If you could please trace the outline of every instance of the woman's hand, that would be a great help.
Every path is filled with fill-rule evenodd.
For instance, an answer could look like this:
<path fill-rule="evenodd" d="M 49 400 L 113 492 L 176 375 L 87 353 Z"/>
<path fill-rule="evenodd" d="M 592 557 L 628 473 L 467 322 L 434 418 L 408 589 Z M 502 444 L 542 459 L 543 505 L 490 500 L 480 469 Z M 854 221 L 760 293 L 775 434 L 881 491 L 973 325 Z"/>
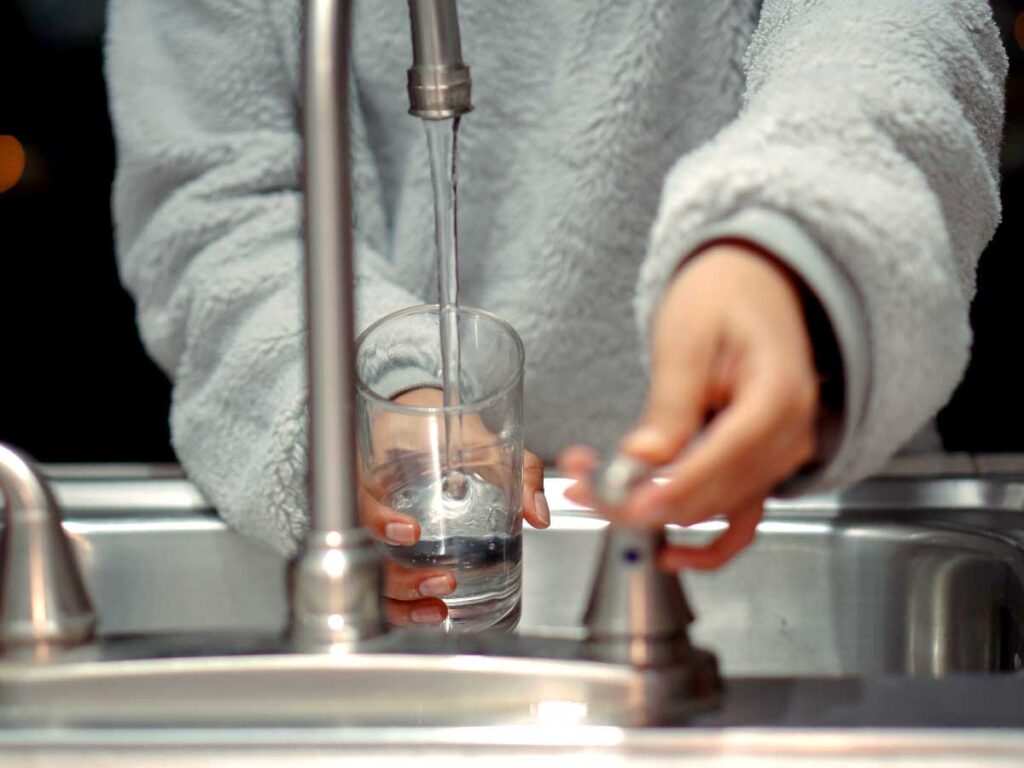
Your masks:
<path fill-rule="evenodd" d="M 385 594 L 389 621 L 398 626 L 440 624 L 447 616 L 447 607 L 441 599 L 453 593 L 458 585 L 451 571 L 441 569 L 407 568 L 393 562 L 386 562 Z M 363 523 L 375 538 L 393 545 L 406 546 L 415 544 L 420 539 L 420 527 L 416 520 L 381 504 L 372 487 L 368 487 L 363 481 L 360 489 L 359 504 Z M 523 515 L 534 528 L 546 528 L 550 523 L 550 514 L 543 493 L 543 463 L 531 452 L 524 452 L 523 469 Z M 467 446 L 493 446 L 496 439 L 477 414 L 466 414 L 462 421 L 462 441 Z M 421 388 L 404 393 L 394 400 L 399 403 L 421 407 L 441 407 L 442 391 L 432 388 Z M 422 434 L 409 435 L 410 441 L 422 440 Z M 486 466 L 486 457 L 478 456 L 474 458 Z M 419 448 L 411 443 L 409 449 Z"/>
<path fill-rule="evenodd" d="M 819 385 L 797 283 L 785 269 L 756 250 L 742 245 L 715 245 L 690 260 L 669 285 L 653 322 L 651 387 L 646 408 L 638 425 L 619 445 L 623 452 L 657 466 L 673 463 L 665 483 L 646 482 L 634 489 L 623 508 L 612 512 L 623 523 L 636 525 L 693 524 L 718 515 L 726 516 L 730 527 L 707 547 L 669 547 L 661 555 L 661 565 L 668 570 L 718 568 L 753 541 L 767 495 L 814 456 Z M 563 453 L 562 470 L 581 481 L 570 494 L 582 503 L 593 503 L 586 481 L 597 459 L 592 450 L 576 447 Z"/>

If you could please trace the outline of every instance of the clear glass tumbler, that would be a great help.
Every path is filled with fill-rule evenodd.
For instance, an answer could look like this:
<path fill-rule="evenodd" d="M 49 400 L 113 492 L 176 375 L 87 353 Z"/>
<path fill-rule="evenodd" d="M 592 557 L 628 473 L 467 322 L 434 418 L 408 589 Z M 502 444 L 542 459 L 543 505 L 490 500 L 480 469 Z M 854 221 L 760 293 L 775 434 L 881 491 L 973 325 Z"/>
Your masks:
<path fill-rule="evenodd" d="M 471 308 L 457 309 L 458 342 L 450 357 L 459 359 L 458 399 L 446 407 L 441 396 L 443 376 L 439 309 L 435 304 L 398 311 L 371 325 L 357 340 L 357 419 L 362 489 L 380 504 L 414 520 L 420 527 L 419 541 L 410 547 L 379 543 L 383 555 L 404 567 L 450 569 L 458 582 L 455 592 L 444 600 L 448 608 L 447 631 L 470 632 L 493 628 L 512 629 L 518 621 L 521 608 L 522 513 L 521 509 L 523 448 L 522 434 L 524 346 L 512 326 L 491 314 Z M 396 403 L 395 398 L 414 390 L 435 390 L 436 397 L 424 398 L 437 406 Z"/>

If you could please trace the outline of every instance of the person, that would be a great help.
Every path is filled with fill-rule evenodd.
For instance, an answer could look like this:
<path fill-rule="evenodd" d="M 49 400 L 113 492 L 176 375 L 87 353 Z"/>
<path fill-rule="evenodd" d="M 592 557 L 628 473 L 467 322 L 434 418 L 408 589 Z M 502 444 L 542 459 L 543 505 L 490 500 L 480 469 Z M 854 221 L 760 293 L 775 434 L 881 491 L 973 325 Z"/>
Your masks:
<path fill-rule="evenodd" d="M 876 469 L 944 404 L 964 370 L 971 344 L 968 318 L 976 261 L 999 221 L 998 164 L 1007 60 L 989 6 L 982 0 L 734 0 L 730 2 L 477 0 L 459 6 L 465 57 L 473 69 L 475 110 L 463 119 L 459 145 L 461 276 L 464 303 L 493 311 L 516 326 L 527 348 L 525 443 L 545 463 L 565 450 L 563 468 L 584 481 L 599 450 L 621 450 L 667 469 L 669 481 L 637 487 L 619 514 L 627 523 L 693 523 L 720 513 L 730 522 L 724 535 L 704 549 L 667 549 L 663 566 L 716 568 L 750 542 L 769 493 L 796 493 L 851 483 Z M 296 0 L 111 0 L 107 46 L 109 94 L 118 152 L 114 207 L 120 274 L 137 301 L 140 332 L 151 355 L 173 379 L 172 437 L 181 465 L 230 523 L 285 553 L 293 551 L 306 526 L 299 112 L 300 1 Z M 359 328 L 398 308 L 436 300 L 430 185 L 422 126 L 405 114 L 404 72 L 411 58 L 405 3 L 355 2 L 352 125 Z M 392 609 L 408 621 L 439 621 L 452 580 L 439 583 L 391 585 Z M 526 474 L 525 516 L 539 527 L 549 522 L 538 460 Z"/>

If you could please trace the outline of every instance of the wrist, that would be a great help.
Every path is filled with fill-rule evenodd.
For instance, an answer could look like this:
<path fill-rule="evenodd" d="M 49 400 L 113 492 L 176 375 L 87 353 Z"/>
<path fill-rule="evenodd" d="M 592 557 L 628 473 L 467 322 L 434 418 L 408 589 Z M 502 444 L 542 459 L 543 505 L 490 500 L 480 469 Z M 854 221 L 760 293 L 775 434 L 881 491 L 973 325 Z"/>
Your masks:
<path fill-rule="evenodd" d="M 695 265 L 710 256 L 717 262 L 724 246 L 738 246 L 747 257 L 786 266 L 786 276 L 798 286 L 802 315 L 800 321 L 809 337 L 814 363 L 824 380 L 821 394 L 818 470 L 801 477 L 786 493 L 802 492 L 830 486 L 845 470 L 857 449 L 856 437 L 860 432 L 868 405 L 872 367 L 870 335 L 862 297 L 848 273 L 797 219 L 783 212 L 751 207 L 737 212 L 720 221 L 659 241 L 644 280 L 639 287 L 641 301 L 637 307 L 644 328 L 656 317 L 669 293 L 693 260 Z M 721 288 L 710 281 L 701 281 L 708 286 L 693 293 L 699 300 L 701 291 L 715 299 Z"/>
<path fill-rule="evenodd" d="M 794 270 L 768 249 L 741 238 L 721 238 L 704 244 L 685 258 L 680 269 L 681 274 L 691 265 L 713 261 L 721 264 L 749 262 L 753 261 L 769 267 L 775 274 L 789 285 L 803 317 L 803 326 L 812 349 L 815 367 L 821 383 L 820 406 L 822 410 L 837 413 L 843 410 L 845 396 L 842 358 L 836 336 L 823 305 L 806 281 Z"/>
<path fill-rule="evenodd" d="M 741 269 L 751 267 L 762 273 L 767 266 L 771 273 L 780 278 L 795 292 L 799 293 L 804 285 L 799 275 L 790 268 L 769 250 L 754 243 L 740 239 L 722 238 L 703 244 L 681 260 L 678 274 L 682 274 L 695 266 L 713 264 L 728 268 L 737 267 Z"/>

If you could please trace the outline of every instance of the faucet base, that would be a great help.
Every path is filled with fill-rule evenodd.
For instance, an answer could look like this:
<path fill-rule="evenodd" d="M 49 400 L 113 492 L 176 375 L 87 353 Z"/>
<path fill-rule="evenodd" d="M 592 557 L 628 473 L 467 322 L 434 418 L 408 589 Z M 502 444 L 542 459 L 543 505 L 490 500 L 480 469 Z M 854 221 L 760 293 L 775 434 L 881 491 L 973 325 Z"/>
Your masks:
<path fill-rule="evenodd" d="M 311 651 L 355 649 L 361 642 L 385 633 L 386 627 L 382 602 L 383 586 L 383 566 L 372 540 L 363 528 L 343 532 L 331 531 L 311 537 L 290 564 L 289 581 L 291 611 L 288 634 L 292 645 L 298 649 Z"/>

